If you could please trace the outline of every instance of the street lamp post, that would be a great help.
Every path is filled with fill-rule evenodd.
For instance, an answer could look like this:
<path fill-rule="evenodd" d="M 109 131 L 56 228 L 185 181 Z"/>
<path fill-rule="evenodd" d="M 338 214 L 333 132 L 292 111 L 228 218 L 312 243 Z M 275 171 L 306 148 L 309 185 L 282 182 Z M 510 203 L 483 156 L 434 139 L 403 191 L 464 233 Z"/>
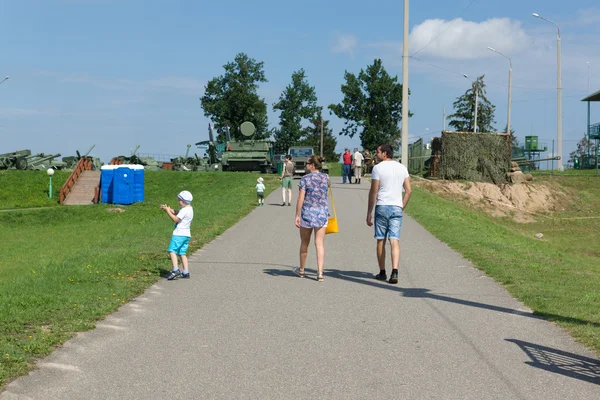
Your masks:
<path fill-rule="evenodd" d="M 1 82 L 0 80 L 0 84 L 1 84 L 10 78 L 8 77 L 10 76 L 6 76 Z"/>
<path fill-rule="evenodd" d="M 478 104 L 478 82 L 474 81 L 472 81 L 472 82 L 475 87 L 475 103 L 474 122 L 474 133 L 478 132 L 477 131 L 477 124 Z M 462 75 L 467 79 L 470 80 L 470 78 L 465 74 Z"/>
<path fill-rule="evenodd" d="M 495 49 L 491 47 L 488 47 L 488 49 L 508 59 L 509 61 L 509 69 L 508 98 L 507 121 L 507 134 L 511 135 L 511 103 L 512 81 L 512 62 L 511 58 L 499 52 Z"/>
<path fill-rule="evenodd" d="M 54 174 L 54 170 L 53 168 L 49 168 L 47 171 L 47 175 L 49 176 L 49 197 L 51 200 L 52 196 L 52 177 Z"/>
<path fill-rule="evenodd" d="M 556 26 L 557 30 L 557 137 L 559 158 L 557 162 L 557 167 L 559 171 L 563 171 L 562 156 L 562 98 L 561 75 L 561 43 L 560 28 L 556 22 L 545 18 L 536 13 L 532 13 L 532 16 L 546 21 L 552 23 Z"/>

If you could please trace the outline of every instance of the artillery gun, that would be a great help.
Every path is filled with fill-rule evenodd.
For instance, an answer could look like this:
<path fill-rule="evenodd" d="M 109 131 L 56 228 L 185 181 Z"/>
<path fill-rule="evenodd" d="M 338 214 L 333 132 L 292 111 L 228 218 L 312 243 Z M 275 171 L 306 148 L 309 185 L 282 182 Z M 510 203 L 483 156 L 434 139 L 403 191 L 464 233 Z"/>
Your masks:
<path fill-rule="evenodd" d="M 0 154 L 0 169 L 35 170 L 44 170 L 51 167 L 55 169 L 63 169 L 67 164 L 63 162 L 54 160 L 56 158 L 61 156 L 61 154 L 47 155 L 43 153 L 32 155 L 30 150 L 21 150 L 10 153 Z"/>
<path fill-rule="evenodd" d="M 246 121 L 241 124 L 240 129 L 243 136 L 248 139 L 240 140 L 231 139 L 228 127 L 226 125 L 227 142 L 221 158 L 222 171 L 259 171 L 262 173 L 272 172 L 271 147 L 273 146 L 269 140 L 253 139 L 256 129 L 252 122 Z"/>
<path fill-rule="evenodd" d="M 209 130 L 209 141 L 202 141 L 195 143 L 196 147 L 205 150 L 206 154 L 201 158 L 196 157 L 200 162 L 198 170 L 201 171 L 222 171 L 221 162 L 221 158 L 225 148 L 226 142 L 215 142 L 212 128 L 210 122 L 208 126 Z M 229 132 L 227 129 L 226 132 L 227 138 L 229 138 Z"/>
<path fill-rule="evenodd" d="M 82 156 L 79 151 L 80 150 L 76 150 L 76 156 L 71 156 L 63 157 L 62 160 L 66 164 L 65 169 L 74 169 L 79 161 L 83 158 L 88 158 L 92 159 L 92 162 L 94 170 L 99 170 L 101 166 L 101 162 L 99 158 L 93 157 L 88 156 L 92 150 L 95 146 L 95 144 L 90 147 L 90 149 Z"/>
<path fill-rule="evenodd" d="M 109 164 L 112 165 L 130 164 L 134 164 L 143 165 L 145 170 L 162 171 L 162 163 L 155 160 L 151 157 L 139 157 L 135 154 L 141 145 L 137 145 L 129 157 L 124 156 L 120 156 L 112 158 Z"/>
<path fill-rule="evenodd" d="M 208 157 L 202 158 L 198 157 L 198 156 L 195 152 L 193 157 L 189 157 L 189 151 L 192 144 L 188 144 L 187 147 L 186 153 L 184 157 L 177 157 L 170 160 L 173 162 L 173 171 L 208 171 Z"/>
<path fill-rule="evenodd" d="M 31 150 L 20 150 L 10 153 L 0 154 L 0 169 L 16 169 L 23 170 L 27 168 L 27 161 L 26 157 L 31 155 Z"/>

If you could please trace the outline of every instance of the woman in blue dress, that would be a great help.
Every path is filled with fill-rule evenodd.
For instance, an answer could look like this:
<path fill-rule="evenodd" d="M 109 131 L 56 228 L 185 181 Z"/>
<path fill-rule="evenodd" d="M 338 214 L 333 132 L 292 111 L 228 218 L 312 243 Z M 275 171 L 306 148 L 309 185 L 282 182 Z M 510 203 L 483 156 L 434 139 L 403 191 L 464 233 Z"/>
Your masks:
<path fill-rule="evenodd" d="M 321 162 L 317 156 L 311 156 L 307 161 L 306 166 L 307 174 L 301 178 L 299 185 L 299 194 L 296 209 L 295 225 L 299 228 L 301 241 L 300 252 L 300 266 L 294 268 L 294 272 L 302 278 L 305 274 L 305 267 L 307 255 L 312 233 L 314 232 L 315 244 L 317 256 L 317 265 L 318 269 L 317 278 L 319 282 L 323 281 L 323 269 L 325 252 L 324 245 L 324 241 L 329 214 L 328 209 L 328 198 L 329 176 L 321 171 Z"/>

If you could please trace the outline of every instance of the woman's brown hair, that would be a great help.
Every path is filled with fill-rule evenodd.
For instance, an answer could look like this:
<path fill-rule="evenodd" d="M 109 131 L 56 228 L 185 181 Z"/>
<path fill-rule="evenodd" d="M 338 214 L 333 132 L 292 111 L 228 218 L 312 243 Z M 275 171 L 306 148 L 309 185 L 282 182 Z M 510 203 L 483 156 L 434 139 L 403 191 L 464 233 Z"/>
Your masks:
<path fill-rule="evenodd" d="M 315 155 L 312 156 L 307 159 L 307 163 L 311 163 L 317 171 L 321 171 L 322 167 L 321 161 L 319 157 Z"/>

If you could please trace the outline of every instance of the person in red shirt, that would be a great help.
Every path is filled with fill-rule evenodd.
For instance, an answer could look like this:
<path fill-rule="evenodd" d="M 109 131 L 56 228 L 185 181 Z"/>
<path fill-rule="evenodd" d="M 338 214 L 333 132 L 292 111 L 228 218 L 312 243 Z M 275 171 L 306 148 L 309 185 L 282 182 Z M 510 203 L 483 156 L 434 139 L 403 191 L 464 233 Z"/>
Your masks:
<path fill-rule="evenodd" d="M 349 149 L 345 147 L 345 151 L 343 155 L 343 166 L 342 170 L 343 182 L 344 185 L 346 183 L 346 179 L 349 179 L 348 180 L 351 185 L 352 170 L 351 172 L 352 156 Z"/>

